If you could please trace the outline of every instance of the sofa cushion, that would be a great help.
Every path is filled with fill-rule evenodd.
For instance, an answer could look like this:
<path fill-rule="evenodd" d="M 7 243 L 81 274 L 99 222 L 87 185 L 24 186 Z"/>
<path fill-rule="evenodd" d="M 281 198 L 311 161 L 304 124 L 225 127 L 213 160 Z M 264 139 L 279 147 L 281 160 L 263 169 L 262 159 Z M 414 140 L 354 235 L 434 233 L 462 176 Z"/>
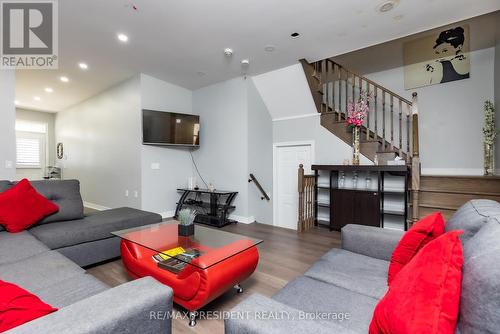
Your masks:
<path fill-rule="evenodd" d="M 37 191 L 60 207 L 59 213 L 48 217 L 38 224 L 61 221 L 80 219 L 84 217 L 83 208 L 83 203 L 80 191 L 80 182 L 77 180 L 42 180 L 38 181 L 32 181 L 32 185 Z"/>
<path fill-rule="evenodd" d="M 84 272 L 84 270 L 56 251 L 49 251 L 35 255 L 18 262 L 8 264 L 0 265 L 0 279 L 14 283 L 30 291 L 36 291 L 62 281 L 73 277 Z"/>
<path fill-rule="evenodd" d="M 5 180 L 0 180 L 0 193 L 1 193 L 9 189 L 12 185 L 13 184 L 9 181 Z"/>
<path fill-rule="evenodd" d="M 83 208 L 83 203 L 80 192 L 80 184 L 78 180 L 39 180 L 35 181 L 31 181 L 32 186 L 42 195 L 53 202 L 59 207 L 59 211 L 55 214 L 48 217 L 39 222 L 37 225 L 52 222 L 69 220 L 80 219 L 84 217 Z M 0 181 L 0 193 L 8 189 L 13 186 L 16 182 Z"/>
<path fill-rule="evenodd" d="M 430 333 L 453 334 L 456 328 L 459 310 L 461 277 L 462 279 L 463 250 L 459 236 L 462 232 L 454 231 L 445 234 L 432 241 L 419 252 L 399 273 L 394 279 L 387 293 L 376 306 L 370 326 L 369 334 L 392 333 L 409 333 L 422 334 Z"/>
<path fill-rule="evenodd" d="M 0 232 L 0 265 L 19 261 L 47 251 L 50 249 L 47 247 L 28 232 L 23 230 L 23 232 L 17 233 Z"/>
<path fill-rule="evenodd" d="M 460 309 L 460 315 L 458 327 L 461 333 L 497 333 L 500 327 L 500 222 L 500 218 L 492 218 L 488 219 L 485 225 L 478 233 L 474 235 L 464 247 L 464 260 Z"/>
<path fill-rule="evenodd" d="M 349 319 L 343 321 L 333 320 L 336 324 L 354 332 L 367 333 L 370 320 L 378 300 L 328 283 L 304 276 L 301 276 L 289 282 L 289 283 L 271 298 L 275 300 L 299 310 L 310 313 L 317 313 L 327 314 L 338 313 L 349 314 Z"/>
<path fill-rule="evenodd" d="M 380 298 L 387 292 L 387 277 L 388 261 L 381 260 L 339 249 L 333 249 L 327 253 L 308 270 L 304 275 L 319 280 L 362 294 L 375 298 Z"/>
<path fill-rule="evenodd" d="M 0 281 L 0 332 L 3 332 L 33 320 L 51 313 L 57 310 L 44 302 L 37 296 L 12 283 Z"/>
<path fill-rule="evenodd" d="M 388 271 L 388 276 L 387 281 L 389 285 L 405 265 L 409 263 L 414 256 L 427 244 L 431 241 L 442 235 L 444 231 L 445 220 L 440 212 L 436 212 L 421 219 L 417 222 L 405 233 L 396 247 L 392 255 Z"/>
<path fill-rule="evenodd" d="M 488 217 L 495 216 L 500 217 L 500 203 L 492 200 L 471 200 L 459 208 L 451 218 L 447 222 L 445 226 L 445 231 L 448 232 L 454 230 L 463 230 L 464 234 L 460 237 L 465 245 L 469 239 L 475 235 L 481 228 L 485 224 Z"/>
<path fill-rule="evenodd" d="M 32 291 L 43 300 L 55 307 L 61 308 L 72 304 L 76 302 L 109 289 L 108 286 L 89 274 L 82 273 L 60 282 L 55 283 L 42 289 Z"/>
<path fill-rule="evenodd" d="M 110 232 L 130 228 L 161 222 L 161 216 L 157 214 L 131 208 L 120 208 L 97 212 L 82 219 L 69 221 L 60 222 L 56 224 L 48 224 L 36 226 L 30 229 L 31 233 L 51 249 L 55 249 L 113 237 Z"/>
<path fill-rule="evenodd" d="M 14 186 L 0 194 L 0 224 L 4 225 L 6 230 L 13 233 L 20 232 L 32 225 L 57 212 L 59 209 L 55 204 L 36 191 L 27 179 L 23 179 Z"/>

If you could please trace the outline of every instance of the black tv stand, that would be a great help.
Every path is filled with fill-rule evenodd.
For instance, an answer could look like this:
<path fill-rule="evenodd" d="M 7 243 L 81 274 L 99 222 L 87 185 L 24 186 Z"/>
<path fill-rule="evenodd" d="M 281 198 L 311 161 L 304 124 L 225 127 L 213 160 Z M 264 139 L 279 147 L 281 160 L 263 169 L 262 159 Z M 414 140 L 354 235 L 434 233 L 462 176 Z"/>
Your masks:
<path fill-rule="evenodd" d="M 207 189 L 189 189 L 181 188 L 177 191 L 182 192 L 182 194 L 176 207 L 175 218 L 177 218 L 179 211 L 184 208 L 188 208 L 196 210 L 198 213 L 194 222 L 217 227 L 222 227 L 235 222 L 227 218 L 229 210 L 233 210 L 235 206 L 231 205 L 238 192 L 214 190 L 213 192 Z"/>

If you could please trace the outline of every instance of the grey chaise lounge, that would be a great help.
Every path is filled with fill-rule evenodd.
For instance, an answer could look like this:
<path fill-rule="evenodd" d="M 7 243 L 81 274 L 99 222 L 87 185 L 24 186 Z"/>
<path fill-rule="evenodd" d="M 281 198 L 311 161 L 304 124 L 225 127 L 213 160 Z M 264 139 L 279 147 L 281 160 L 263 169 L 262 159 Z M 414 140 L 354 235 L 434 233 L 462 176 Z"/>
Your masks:
<path fill-rule="evenodd" d="M 82 267 L 118 257 L 120 255 L 118 239 L 109 233 L 113 231 L 162 221 L 160 215 L 130 208 L 121 208 L 104 211 L 85 216 L 83 212 L 83 206 L 78 180 L 65 180 L 63 181 L 33 181 L 32 185 L 43 195 L 56 203 L 60 208 L 59 212 L 25 231 L 18 233 L 9 233 L 0 228 L 0 279 L 16 284 L 40 297 L 44 301 L 60 310 L 10 330 L 8 334 L 30 333 L 171 333 L 171 323 L 167 316 L 164 320 L 158 320 L 158 316 L 151 316 L 152 312 L 156 314 L 166 314 L 172 310 L 172 290 L 149 276 L 112 288 L 87 273 Z M 12 186 L 10 181 L 0 181 L 0 193 Z"/>
<path fill-rule="evenodd" d="M 303 275 L 291 281 L 271 298 L 256 294 L 250 296 L 233 309 L 233 316 L 225 321 L 225 332 L 229 334 L 278 333 L 312 333 L 316 334 L 327 333 L 336 334 L 367 333 L 374 309 L 378 301 L 386 292 L 387 273 L 390 257 L 403 232 L 357 225 L 347 225 L 341 232 L 342 248 L 329 251 Z M 500 203 L 488 200 L 473 200 L 462 206 L 446 224 L 446 231 L 462 229 L 466 232 L 461 236 L 464 250 L 464 261 L 459 319 L 456 334 L 500 333 Z M 330 319 L 321 319 L 313 314 L 317 311 Z M 340 320 L 334 316 L 349 314 L 349 318 Z M 312 318 L 304 320 L 306 314 Z"/>

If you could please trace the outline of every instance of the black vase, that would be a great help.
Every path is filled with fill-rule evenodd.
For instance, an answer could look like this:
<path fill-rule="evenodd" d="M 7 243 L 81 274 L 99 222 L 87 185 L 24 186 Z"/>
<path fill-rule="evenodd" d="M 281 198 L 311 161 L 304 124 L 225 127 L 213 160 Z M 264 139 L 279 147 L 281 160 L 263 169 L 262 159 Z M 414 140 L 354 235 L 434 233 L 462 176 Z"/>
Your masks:
<path fill-rule="evenodd" d="M 183 225 L 179 224 L 178 227 L 178 235 L 181 236 L 189 236 L 194 235 L 194 224 L 187 225 Z"/>

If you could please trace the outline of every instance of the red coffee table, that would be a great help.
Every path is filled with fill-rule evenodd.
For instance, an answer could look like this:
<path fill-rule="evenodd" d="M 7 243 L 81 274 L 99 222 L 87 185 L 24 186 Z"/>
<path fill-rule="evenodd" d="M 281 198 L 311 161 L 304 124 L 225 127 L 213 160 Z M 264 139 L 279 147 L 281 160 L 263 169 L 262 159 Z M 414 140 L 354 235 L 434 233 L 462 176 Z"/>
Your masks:
<path fill-rule="evenodd" d="M 257 246 L 263 241 L 207 227 L 196 225 L 194 235 L 188 237 L 178 236 L 178 222 L 166 222 L 119 231 L 111 233 L 121 238 L 121 254 L 124 265 L 131 277 L 136 278 L 147 276 L 152 276 L 162 283 L 171 287 L 174 293 L 174 302 L 189 310 L 189 326 L 196 326 L 196 311 L 234 286 L 239 294 L 243 291 L 239 284 L 250 276 L 256 268 L 259 258 Z M 160 268 L 152 256 L 180 246 L 186 250 L 194 249 L 202 252 L 200 256 L 191 260 L 187 260 L 181 256 L 172 256 L 184 267 L 180 272 L 176 273 Z"/>

